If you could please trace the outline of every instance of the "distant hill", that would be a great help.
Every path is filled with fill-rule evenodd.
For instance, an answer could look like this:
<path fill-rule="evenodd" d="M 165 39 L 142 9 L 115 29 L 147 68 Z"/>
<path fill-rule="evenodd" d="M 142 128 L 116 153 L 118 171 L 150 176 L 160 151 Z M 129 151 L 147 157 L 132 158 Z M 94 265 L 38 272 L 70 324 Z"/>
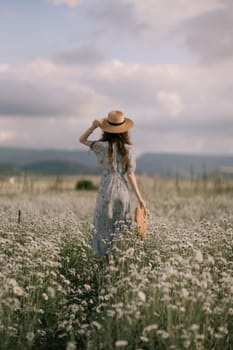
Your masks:
<path fill-rule="evenodd" d="M 33 163 L 28 164 L 25 168 L 26 168 L 28 172 L 32 173 L 45 174 L 43 175 L 63 174 L 67 175 L 84 174 L 97 174 L 99 170 L 95 168 L 97 167 L 89 167 L 85 165 L 73 162 L 63 161 L 56 161 L 52 160 L 50 161 L 44 161 Z"/>
<path fill-rule="evenodd" d="M 44 174 L 92 174 L 97 174 L 101 171 L 97 167 L 97 162 L 93 152 L 82 150 L 47 150 L 29 149 L 7 148 L 0 148 L 0 174 L 10 173 L 11 174 L 16 174 L 26 169 L 30 172 Z M 233 168 L 233 156 L 211 155 L 178 154 L 166 153 L 146 153 L 137 158 L 137 164 L 136 171 L 140 173 L 159 174 L 163 176 L 175 176 L 178 172 L 180 176 L 187 177 L 200 175 L 204 173 L 208 174 L 212 174 L 222 169 Z"/>
<path fill-rule="evenodd" d="M 80 174 L 99 174 L 99 171 L 95 157 L 93 153 L 89 151 L 82 151 L 52 150 L 24 149 L 16 148 L 0 148 L 0 174 L 5 174 L 16 175 L 25 171 L 33 173 L 52 175 L 57 174 L 71 175 Z"/>
<path fill-rule="evenodd" d="M 190 177 L 192 172 L 194 176 L 195 175 L 200 175 L 204 173 L 209 174 L 215 173 L 224 167 L 233 167 L 233 156 L 211 155 L 204 155 L 182 154 L 156 153 L 147 153 L 140 156 L 137 160 L 137 170 L 141 172 L 145 171 L 152 174 L 156 173 L 169 176 L 174 176 L 178 173 L 182 176 L 186 177 Z"/>
<path fill-rule="evenodd" d="M 12 148 L 0 148 L 0 164 L 2 163 L 15 164 L 13 165 L 25 166 L 29 164 L 44 161 L 64 161 L 77 163 L 82 164 L 88 166 L 95 166 L 96 162 L 95 157 L 91 151 L 69 150 L 49 150 L 51 149 L 45 150 L 34 149 Z"/>
<path fill-rule="evenodd" d="M 21 170 L 21 169 L 14 165 L 6 163 L 0 163 L 0 175 L 9 175 L 9 174 L 13 176 L 18 175 L 20 175 L 22 171 Z"/>

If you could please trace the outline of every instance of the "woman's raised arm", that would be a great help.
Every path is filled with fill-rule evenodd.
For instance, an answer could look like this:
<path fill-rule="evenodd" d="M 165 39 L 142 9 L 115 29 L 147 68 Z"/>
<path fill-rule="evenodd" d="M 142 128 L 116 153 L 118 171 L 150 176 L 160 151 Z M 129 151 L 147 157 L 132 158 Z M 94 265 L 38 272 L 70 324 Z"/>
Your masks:
<path fill-rule="evenodd" d="M 103 119 L 98 119 L 100 120 L 94 120 L 91 127 L 84 132 L 80 137 L 79 139 L 80 143 L 85 144 L 83 145 L 88 145 L 87 140 L 90 134 L 98 127 L 99 127 Z"/>

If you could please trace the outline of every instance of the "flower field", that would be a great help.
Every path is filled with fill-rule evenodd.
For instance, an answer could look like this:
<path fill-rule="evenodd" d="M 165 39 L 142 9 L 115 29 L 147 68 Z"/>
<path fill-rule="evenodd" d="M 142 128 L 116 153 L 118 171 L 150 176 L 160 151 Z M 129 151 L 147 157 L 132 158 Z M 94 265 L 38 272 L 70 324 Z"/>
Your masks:
<path fill-rule="evenodd" d="M 141 240 L 136 237 L 134 230 L 130 232 L 123 228 L 121 234 L 121 238 L 114 247 L 109 261 L 97 259 L 89 249 L 88 242 L 96 196 L 96 192 L 77 192 L 73 191 L 49 192 L 38 194 L 22 193 L 0 196 L 0 350 L 23 350 L 32 349 L 39 350 L 110 349 L 203 350 L 233 350 L 233 198 L 231 194 L 186 193 L 160 188 L 149 189 L 144 191 L 150 213 L 149 220 L 149 231 L 147 239 Z M 18 224 L 18 210 L 21 210 L 21 220 Z M 135 202 L 132 194 L 134 208 Z"/>

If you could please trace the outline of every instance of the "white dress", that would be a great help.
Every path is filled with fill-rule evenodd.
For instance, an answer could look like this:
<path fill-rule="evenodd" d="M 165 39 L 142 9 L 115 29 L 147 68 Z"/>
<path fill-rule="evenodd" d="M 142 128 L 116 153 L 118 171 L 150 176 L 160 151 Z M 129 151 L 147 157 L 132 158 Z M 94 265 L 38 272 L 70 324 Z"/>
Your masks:
<path fill-rule="evenodd" d="M 112 244 L 113 237 L 119 233 L 119 228 L 123 223 L 130 224 L 131 220 L 131 214 L 130 201 L 127 181 L 125 177 L 126 173 L 134 172 L 136 167 L 135 157 L 132 145 L 125 144 L 129 160 L 129 166 L 126 167 L 123 162 L 122 157 L 117 150 L 116 144 L 113 143 L 112 165 L 110 163 L 108 157 L 108 141 L 88 141 L 88 144 L 97 157 L 98 163 L 102 170 L 101 179 L 96 204 L 93 223 L 94 225 L 94 229 L 91 235 L 91 239 L 90 243 L 97 256 L 104 256 L 108 251 Z"/>

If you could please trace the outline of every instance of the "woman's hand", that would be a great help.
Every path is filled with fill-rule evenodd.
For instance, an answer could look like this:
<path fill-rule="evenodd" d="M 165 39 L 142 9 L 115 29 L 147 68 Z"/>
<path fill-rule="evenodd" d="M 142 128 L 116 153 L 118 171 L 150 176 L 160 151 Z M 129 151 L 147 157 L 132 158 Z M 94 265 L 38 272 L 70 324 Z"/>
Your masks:
<path fill-rule="evenodd" d="M 140 207 L 144 209 L 145 211 L 146 209 L 146 202 L 142 199 L 139 200 L 140 206 Z"/>
<path fill-rule="evenodd" d="M 97 128 L 98 126 L 99 128 L 102 123 L 104 119 L 105 118 L 100 118 L 102 119 L 97 119 L 93 121 L 92 126 L 96 128 Z"/>

